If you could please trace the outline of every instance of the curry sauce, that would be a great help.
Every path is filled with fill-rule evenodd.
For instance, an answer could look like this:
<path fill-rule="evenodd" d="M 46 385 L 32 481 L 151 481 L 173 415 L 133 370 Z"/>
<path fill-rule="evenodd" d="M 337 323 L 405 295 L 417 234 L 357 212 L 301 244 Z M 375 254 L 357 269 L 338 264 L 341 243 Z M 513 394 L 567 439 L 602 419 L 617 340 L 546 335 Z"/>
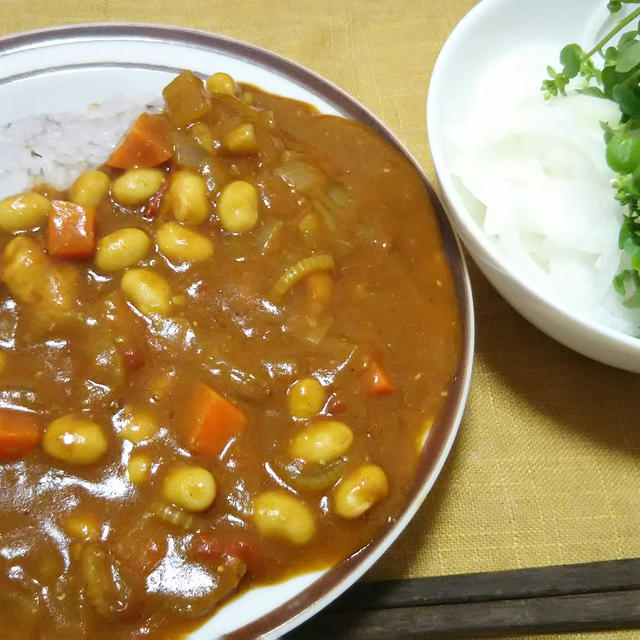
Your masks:
<path fill-rule="evenodd" d="M 0 202 L 0 346 L 0 638 L 162 638 L 190 630 L 235 593 L 312 569 L 337 563 L 367 544 L 382 527 L 401 513 L 414 479 L 422 435 L 441 409 L 462 353 L 462 326 L 452 273 L 444 256 L 436 216 L 422 178 L 401 153 L 363 124 L 318 113 L 315 108 L 215 74 L 206 83 L 187 71 L 165 88 L 165 112 L 143 115 L 103 167 L 83 175 L 63 193 L 46 185 Z"/>

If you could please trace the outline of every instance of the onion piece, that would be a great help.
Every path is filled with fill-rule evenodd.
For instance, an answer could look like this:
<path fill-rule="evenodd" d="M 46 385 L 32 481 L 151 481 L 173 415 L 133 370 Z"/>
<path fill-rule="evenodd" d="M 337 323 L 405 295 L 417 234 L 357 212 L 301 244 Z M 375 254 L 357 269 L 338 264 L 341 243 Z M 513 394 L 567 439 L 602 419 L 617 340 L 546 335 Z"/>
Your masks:
<path fill-rule="evenodd" d="M 337 482 L 343 474 L 348 464 L 349 460 L 347 457 L 343 457 L 331 463 L 310 469 L 308 464 L 304 468 L 300 468 L 300 461 L 298 460 L 285 464 L 279 461 L 274 461 L 273 466 L 276 471 L 286 483 L 298 490 L 307 491 L 316 491 L 324 489 L 331 486 Z"/>
<path fill-rule="evenodd" d="M 297 159 L 290 154 L 283 154 L 283 159 L 276 172 L 289 187 L 295 191 L 305 195 L 321 188 L 326 180 L 324 174 L 317 168 L 301 160 Z"/>
<path fill-rule="evenodd" d="M 255 242 L 261 254 L 264 255 L 273 248 L 284 225 L 284 221 L 270 218 L 262 222 L 262 226 L 255 236 Z"/>
<path fill-rule="evenodd" d="M 191 169 L 198 169 L 203 162 L 209 159 L 210 154 L 189 134 L 179 131 L 175 131 L 172 135 L 175 157 L 177 163 Z"/>
<path fill-rule="evenodd" d="M 628 258 L 618 248 L 617 240 L 623 212 L 619 203 L 615 201 L 611 181 L 616 176 L 606 164 L 601 121 L 615 125 L 619 117 L 619 108 L 613 101 L 573 93 L 560 100 L 544 100 L 538 88 L 540 67 L 547 59 L 544 49 L 523 49 L 481 74 L 471 89 L 465 117 L 458 118 L 448 131 L 450 163 L 461 197 L 480 229 L 503 257 L 511 270 L 538 294 L 569 312 L 635 336 L 640 320 L 640 310 L 625 309 L 620 298 L 611 285 L 615 273 L 627 266 Z"/>

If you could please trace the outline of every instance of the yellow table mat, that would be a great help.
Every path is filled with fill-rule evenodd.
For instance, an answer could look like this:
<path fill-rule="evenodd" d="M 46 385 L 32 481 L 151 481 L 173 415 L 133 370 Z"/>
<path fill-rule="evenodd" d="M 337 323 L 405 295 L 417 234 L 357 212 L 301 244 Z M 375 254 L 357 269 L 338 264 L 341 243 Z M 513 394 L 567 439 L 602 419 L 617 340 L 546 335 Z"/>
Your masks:
<path fill-rule="evenodd" d="M 474 375 L 466 414 L 456 444 L 432 493 L 408 529 L 370 573 L 369 578 L 396 578 L 526 567 L 640 556 L 640 421 L 637 407 L 640 377 L 587 360 L 550 340 L 512 310 L 470 263 L 476 308 L 477 340 Z M 182 0 L 175 2 L 140 0 L 0 0 L 0 34 L 71 22 L 122 21 L 169 23 L 216 32 L 259 45 L 304 64 L 342 87 L 379 115 L 406 144 L 433 179 L 425 127 L 425 104 L 430 73 L 442 43 L 460 18 L 475 4 L 472 0 L 405 0 L 369 2 L 362 0 L 293 0 L 234 2 L 218 0 Z M 638 637 L 638 631 L 571 636 L 615 639 Z"/>

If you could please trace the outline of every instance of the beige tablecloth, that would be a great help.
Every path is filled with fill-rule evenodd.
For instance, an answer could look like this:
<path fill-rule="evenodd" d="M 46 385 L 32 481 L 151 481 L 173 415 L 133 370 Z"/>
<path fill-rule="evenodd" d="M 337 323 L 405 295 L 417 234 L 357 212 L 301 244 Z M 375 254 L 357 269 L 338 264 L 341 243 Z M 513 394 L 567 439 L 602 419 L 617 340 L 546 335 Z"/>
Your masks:
<path fill-rule="evenodd" d="M 640 556 L 640 417 L 637 408 L 640 377 L 592 362 L 551 341 L 512 310 L 474 268 L 470 265 L 476 306 L 477 340 L 474 375 L 467 409 L 457 442 L 442 474 L 423 507 L 402 537 L 368 575 L 372 578 L 392 578 L 502 569 Z M 362 0 L 298 0 L 234 2 L 215 0 L 54 0 L 0 0 L 0 35 L 57 24 L 103 21 L 155 22 L 183 25 L 231 36 L 269 49 L 303 64 L 333 81 L 367 105 L 393 129 L 433 177 L 426 136 L 425 105 L 430 73 L 441 45 L 458 20 L 475 4 L 472 0 L 405 0 L 369 2 Z M 636 638 L 640 632 L 587 634 L 595 638 Z"/>

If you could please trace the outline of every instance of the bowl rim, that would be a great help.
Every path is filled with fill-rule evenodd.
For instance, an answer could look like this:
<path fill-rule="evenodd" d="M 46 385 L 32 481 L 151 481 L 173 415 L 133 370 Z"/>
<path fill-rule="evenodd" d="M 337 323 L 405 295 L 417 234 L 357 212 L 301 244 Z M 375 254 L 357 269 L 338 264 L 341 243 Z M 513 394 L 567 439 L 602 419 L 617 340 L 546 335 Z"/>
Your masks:
<path fill-rule="evenodd" d="M 431 76 L 427 97 L 427 107 L 426 111 L 428 139 L 437 179 L 440 186 L 447 215 L 478 266 L 492 282 L 496 286 L 486 271 L 487 267 L 500 271 L 510 285 L 532 299 L 538 307 L 555 316 L 563 323 L 576 325 L 591 338 L 600 341 L 604 340 L 611 345 L 623 346 L 640 355 L 640 340 L 595 321 L 577 316 L 560 305 L 549 295 L 523 279 L 514 276 L 505 257 L 482 230 L 478 223 L 468 210 L 453 179 L 447 152 L 446 136 L 443 130 L 446 117 L 440 103 L 440 96 L 445 95 L 450 75 L 448 70 L 467 37 L 478 30 L 478 23 L 501 10 L 501 6 L 511 4 L 511 0 L 485 0 L 475 5 L 457 24 L 447 38 L 438 56 Z M 538 323 L 517 308 L 518 312 L 547 333 Z M 500 292 L 509 303 L 513 304 L 502 291 L 500 286 Z M 603 360 L 599 360 L 613 366 L 622 366 Z M 566 345 L 575 350 L 574 346 Z M 585 354 L 594 359 L 593 355 Z"/>
<path fill-rule="evenodd" d="M 414 477 L 419 480 L 408 495 L 405 507 L 396 521 L 388 524 L 378 534 L 376 539 L 344 561 L 329 569 L 318 579 L 293 598 L 253 621 L 227 634 L 227 638 L 262 637 L 275 638 L 299 625 L 337 597 L 363 575 L 388 548 L 415 514 L 437 478 L 451 449 L 460 425 L 470 386 L 475 337 L 475 329 L 471 285 L 461 245 L 445 213 L 440 199 L 418 162 L 384 123 L 360 102 L 333 83 L 304 66 L 263 48 L 232 38 L 190 28 L 159 24 L 131 22 L 101 22 L 42 28 L 0 37 L 0 55 L 64 43 L 96 39 L 149 40 L 202 48 L 238 58 L 282 76 L 304 87 L 335 108 L 345 117 L 363 122 L 383 137 L 411 163 L 420 176 L 430 196 L 442 239 L 443 249 L 453 275 L 459 302 L 462 333 L 461 359 L 450 387 L 446 403 L 429 433 Z M 208 619 L 197 630 L 205 632 Z"/>

